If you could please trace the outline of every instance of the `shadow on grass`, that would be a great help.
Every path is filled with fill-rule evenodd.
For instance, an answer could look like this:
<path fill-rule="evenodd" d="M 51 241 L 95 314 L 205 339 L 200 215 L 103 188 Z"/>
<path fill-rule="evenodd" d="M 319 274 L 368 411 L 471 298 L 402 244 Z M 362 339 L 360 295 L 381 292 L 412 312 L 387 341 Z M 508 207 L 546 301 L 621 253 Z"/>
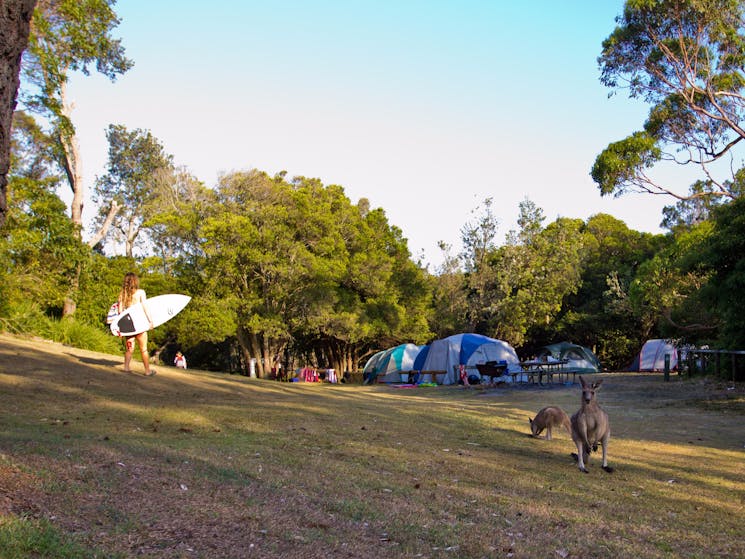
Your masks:
<path fill-rule="evenodd" d="M 73 355 L 68 353 L 70 357 L 77 359 L 82 363 L 89 365 L 93 365 L 109 367 L 116 367 L 122 365 L 120 360 L 109 359 L 93 358 L 82 356 Z"/>

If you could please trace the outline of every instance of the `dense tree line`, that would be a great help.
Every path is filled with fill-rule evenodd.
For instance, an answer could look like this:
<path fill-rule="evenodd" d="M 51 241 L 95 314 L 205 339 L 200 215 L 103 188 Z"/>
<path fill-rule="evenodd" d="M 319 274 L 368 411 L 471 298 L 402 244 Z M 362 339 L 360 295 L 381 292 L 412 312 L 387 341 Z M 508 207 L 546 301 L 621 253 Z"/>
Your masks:
<path fill-rule="evenodd" d="M 597 214 L 585 220 L 562 218 L 547 223 L 542 209 L 526 198 L 520 205 L 517 227 L 499 238 L 499 222 L 488 198 L 462 230 L 463 249 L 456 255 L 444 244 L 444 265 L 432 271 L 412 259 L 403 232 L 364 199 L 353 203 L 339 186 L 304 177 L 271 176 L 255 169 L 223 175 L 215 185 L 205 185 L 179 167 L 152 132 L 113 124 L 108 128 L 109 164 L 89 196 L 100 212 L 86 230 L 81 211 L 84 196 L 75 131 L 64 94 L 68 72 L 94 67 L 112 80 L 132 66 L 112 32 L 118 23 L 112 0 L 39 2 L 31 23 L 21 110 L 14 115 L 7 187 L 7 210 L 0 240 L 0 326 L 17 326 L 38 315 L 63 317 L 100 328 L 126 271 L 137 270 L 149 295 L 171 292 L 189 293 L 194 300 L 178 317 L 152 333 L 151 350 L 167 356 L 178 348 L 189 353 L 191 365 L 244 374 L 252 361 L 261 377 L 278 361 L 289 367 L 308 364 L 342 370 L 357 370 L 371 353 L 404 342 L 424 343 L 453 333 L 470 331 L 504 339 L 526 357 L 544 344 L 567 339 L 593 348 L 608 369 L 622 368 L 648 337 L 667 337 L 725 348 L 745 348 L 741 291 L 745 286 L 743 172 L 730 165 L 730 177 L 717 176 L 716 160 L 737 150 L 743 134 L 740 127 L 743 6 L 741 2 L 718 0 L 703 12 L 694 0 L 628 1 L 616 29 L 604 43 L 599 61 L 603 83 L 614 89 L 626 84 L 630 93 L 653 104 L 643 131 L 608 146 L 599 156 L 591 172 L 602 194 L 618 195 L 630 190 L 669 193 L 678 199 L 662 216 L 667 235 L 635 232 L 611 215 Z M 654 180 L 652 169 L 682 153 L 705 174 L 683 195 Z M 62 187 L 73 190 L 72 209 L 68 209 L 57 194 Z"/>
<path fill-rule="evenodd" d="M 137 239 L 123 234 L 132 227 L 111 226 L 106 243 L 92 248 L 82 241 L 55 189 L 61 179 L 51 160 L 46 160 L 27 115 L 17 114 L 9 188 L 9 214 L 0 245 L 2 266 L 0 314 L 9 322 L 33 305 L 39 312 L 61 316 L 70 291 L 69 277 L 78 277 L 75 320 L 100 325 L 126 271 L 133 269 L 140 273 L 148 293 L 182 292 L 193 296 L 193 302 L 178 317 L 153 333 L 153 351 L 189 351 L 193 365 L 244 373 L 253 358 L 261 376 L 278 360 L 293 366 L 308 364 L 345 370 L 357 370 L 372 352 L 404 342 L 422 343 L 457 332 L 471 331 L 504 339 L 526 356 L 544 344 L 566 339 L 592 347 L 609 369 L 625 366 L 646 338 L 662 336 L 735 347 L 743 345 L 738 290 L 743 284 L 743 205 L 740 199 L 715 209 L 707 220 L 660 235 L 636 232 L 608 214 L 599 214 L 584 220 L 560 218 L 546 224 L 542 210 L 529 200 L 521 202 L 518 228 L 507 232 L 504 243 L 497 242 L 498 222 L 487 199 L 477 219 L 463 228 L 463 250 L 433 273 L 412 259 L 401 230 L 389 223 L 383 209 L 371 209 L 365 199 L 352 204 L 342 187 L 303 177 L 270 176 L 258 170 L 229 173 L 210 189 L 172 164 L 155 138 L 144 132 L 117 128 L 109 174 L 98 181 L 110 195 L 120 196 L 121 224 L 137 223 Z M 125 176 L 139 178 L 123 192 L 114 195 L 118 166 L 129 169 Z M 140 148 L 146 143 L 156 157 L 144 157 L 142 149 L 121 149 L 124 138 Z"/>

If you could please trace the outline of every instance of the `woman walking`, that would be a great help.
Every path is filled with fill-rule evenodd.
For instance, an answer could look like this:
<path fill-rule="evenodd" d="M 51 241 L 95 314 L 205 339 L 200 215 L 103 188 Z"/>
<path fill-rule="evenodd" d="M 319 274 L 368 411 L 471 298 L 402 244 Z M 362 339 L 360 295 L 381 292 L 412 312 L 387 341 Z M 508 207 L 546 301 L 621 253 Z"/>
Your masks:
<path fill-rule="evenodd" d="M 139 288 L 139 278 L 135 273 L 129 272 L 125 276 L 118 300 L 118 307 L 121 312 L 137 303 L 144 303 L 146 300 L 146 294 L 144 290 Z M 130 367 L 135 341 L 138 343 L 145 371 L 145 376 L 152 376 L 156 374 L 155 370 L 150 367 L 149 358 L 147 347 L 148 338 L 147 331 L 136 335 L 125 337 L 125 345 L 124 368 L 126 372 L 132 372 Z M 147 309 L 147 305 L 142 305 L 151 330 L 153 327 L 152 319 Z"/>

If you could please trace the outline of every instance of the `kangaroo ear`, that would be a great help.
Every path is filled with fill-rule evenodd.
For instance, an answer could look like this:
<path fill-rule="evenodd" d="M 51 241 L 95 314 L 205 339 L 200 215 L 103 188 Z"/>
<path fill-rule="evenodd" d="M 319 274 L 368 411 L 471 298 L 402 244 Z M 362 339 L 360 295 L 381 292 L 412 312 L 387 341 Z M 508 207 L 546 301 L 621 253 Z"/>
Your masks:
<path fill-rule="evenodd" d="M 532 426 L 533 420 L 533 418 L 529 418 L 529 422 Z"/>
<path fill-rule="evenodd" d="M 603 381 L 601 380 L 599 380 L 593 384 L 593 388 L 598 389 L 602 383 Z"/>

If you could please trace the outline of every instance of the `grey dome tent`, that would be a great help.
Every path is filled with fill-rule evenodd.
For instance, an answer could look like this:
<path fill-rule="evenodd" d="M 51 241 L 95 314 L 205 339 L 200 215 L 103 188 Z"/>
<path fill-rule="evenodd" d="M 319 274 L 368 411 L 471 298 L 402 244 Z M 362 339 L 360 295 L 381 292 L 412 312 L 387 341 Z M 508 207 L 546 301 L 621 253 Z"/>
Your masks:
<path fill-rule="evenodd" d="M 664 370 L 665 356 L 666 354 L 670 356 L 669 366 L 671 370 L 676 370 L 678 366 L 678 351 L 676 345 L 672 340 L 660 339 L 651 339 L 646 341 L 638 354 L 629 370 L 643 372 L 647 371 L 655 372 Z"/>
<path fill-rule="evenodd" d="M 558 360 L 567 359 L 566 369 L 580 373 L 596 373 L 601 371 L 601 365 L 598 359 L 590 349 L 583 346 L 566 342 L 561 342 L 545 346 L 539 350 L 537 357 L 540 359 L 544 357 L 551 357 Z"/>

